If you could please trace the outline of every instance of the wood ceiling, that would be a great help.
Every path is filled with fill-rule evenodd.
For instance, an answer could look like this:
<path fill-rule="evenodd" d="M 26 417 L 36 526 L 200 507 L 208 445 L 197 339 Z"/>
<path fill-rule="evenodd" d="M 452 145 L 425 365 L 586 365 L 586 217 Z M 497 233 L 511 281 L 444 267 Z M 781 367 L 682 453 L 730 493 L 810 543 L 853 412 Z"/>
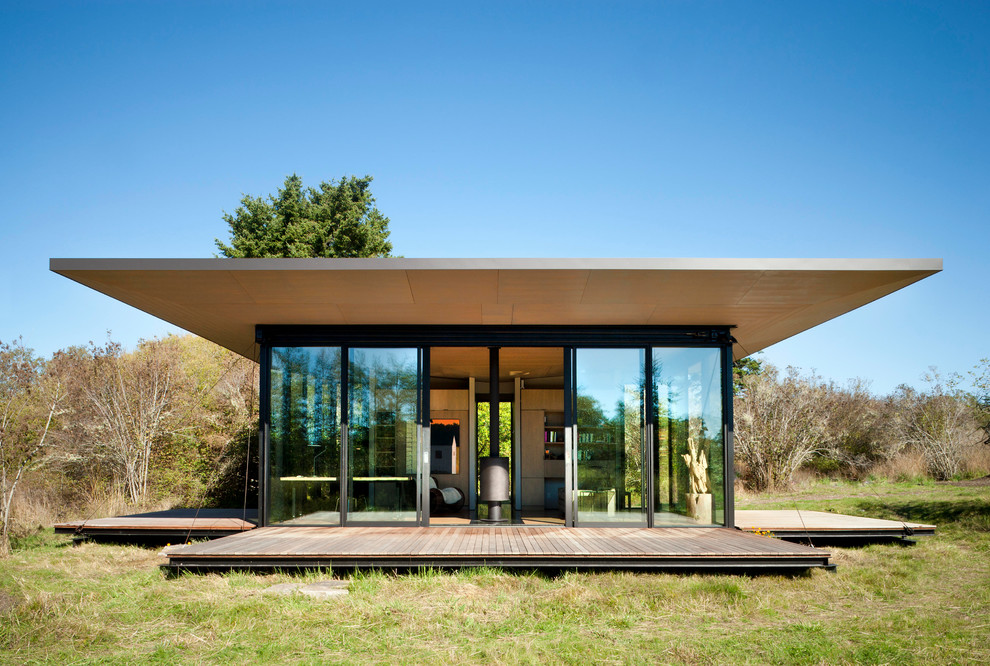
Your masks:
<path fill-rule="evenodd" d="M 51 259 L 53 271 L 246 356 L 257 358 L 254 334 L 256 324 L 603 325 L 717 325 L 734 327 L 735 358 L 741 358 L 941 271 L 941 259 Z M 556 372 L 549 360 L 532 359 L 530 372 Z"/>

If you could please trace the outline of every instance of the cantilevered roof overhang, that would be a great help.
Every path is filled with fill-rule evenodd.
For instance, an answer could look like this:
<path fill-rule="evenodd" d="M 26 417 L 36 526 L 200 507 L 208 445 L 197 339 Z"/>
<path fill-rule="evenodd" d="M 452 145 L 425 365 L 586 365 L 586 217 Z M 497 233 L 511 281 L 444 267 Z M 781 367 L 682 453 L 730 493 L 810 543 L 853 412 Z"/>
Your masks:
<path fill-rule="evenodd" d="M 341 325 L 688 325 L 733 327 L 735 358 L 746 356 L 941 271 L 942 259 L 388 259 L 50 259 L 51 270 L 243 355 L 256 359 L 255 326 L 261 324 Z"/>

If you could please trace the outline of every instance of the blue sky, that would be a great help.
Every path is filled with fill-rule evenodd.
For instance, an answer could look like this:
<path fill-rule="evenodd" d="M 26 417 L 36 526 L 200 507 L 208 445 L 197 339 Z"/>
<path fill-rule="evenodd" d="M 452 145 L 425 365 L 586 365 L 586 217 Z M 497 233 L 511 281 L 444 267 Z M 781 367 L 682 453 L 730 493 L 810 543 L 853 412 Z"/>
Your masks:
<path fill-rule="evenodd" d="M 945 272 L 766 350 L 769 361 L 811 369 L 839 382 L 862 376 L 881 394 L 902 383 L 917 385 L 928 366 L 964 373 L 990 352 L 985 253 L 990 243 L 990 3 L 860 2 L 819 3 L 662 2 L 314 3 L 173 2 L 3 3 L 0 7 L 0 280 L 0 341 L 18 336 L 45 356 L 62 347 L 105 339 L 107 329 L 126 346 L 173 328 L 47 271 L 49 257 L 210 257 L 227 231 L 220 215 L 235 208 L 242 194 L 272 193 L 294 171 L 308 184 L 349 174 L 372 174 L 379 207 L 390 219 L 395 252 L 408 257 L 641 257 L 942 257 Z"/>

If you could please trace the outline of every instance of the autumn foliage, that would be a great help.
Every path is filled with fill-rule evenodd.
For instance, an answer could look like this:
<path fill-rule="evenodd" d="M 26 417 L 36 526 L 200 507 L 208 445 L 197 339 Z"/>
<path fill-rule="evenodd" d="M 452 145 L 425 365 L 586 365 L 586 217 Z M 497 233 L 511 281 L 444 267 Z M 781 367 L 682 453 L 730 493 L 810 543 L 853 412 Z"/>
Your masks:
<path fill-rule="evenodd" d="M 46 361 L 19 342 L 0 345 L 0 540 L 0 550 L 5 548 L 10 530 L 28 526 L 27 516 L 38 516 L 33 503 L 47 506 L 46 520 L 97 517 L 120 511 L 179 505 L 195 506 L 256 504 L 257 364 L 197 337 L 189 335 L 142 341 L 130 352 L 114 341 L 62 350 Z"/>

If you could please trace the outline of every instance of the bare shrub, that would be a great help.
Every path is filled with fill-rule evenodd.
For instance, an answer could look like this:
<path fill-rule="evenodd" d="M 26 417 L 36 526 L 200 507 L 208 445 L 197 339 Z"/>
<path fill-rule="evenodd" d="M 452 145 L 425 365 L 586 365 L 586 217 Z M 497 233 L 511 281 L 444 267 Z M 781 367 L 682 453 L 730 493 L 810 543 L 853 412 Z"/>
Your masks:
<path fill-rule="evenodd" d="M 57 352 L 46 363 L 21 345 L 2 345 L 23 376 L 0 379 L 0 384 L 18 389 L 0 393 L 12 399 L 0 441 L 6 475 L 0 473 L 0 510 L 17 518 L 17 525 L 0 515 L 0 528 L 24 527 L 170 507 L 178 504 L 235 506 L 257 495 L 257 364 L 198 337 L 189 335 L 142 342 L 130 353 L 111 341 L 102 346 L 72 347 Z M 41 404 L 49 386 L 59 386 L 59 403 L 49 422 L 41 418 Z M 37 426 L 48 426 L 40 453 L 23 458 L 27 463 L 19 476 L 17 455 L 30 452 L 28 445 L 41 443 Z"/>
<path fill-rule="evenodd" d="M 139 504 L 147 498 L 150 465 L 154 448 L 160 445 L 165 434 L 172 428 L 173 382 L 177 374 L 178 355 L 174 341 L 166 340 L 143 341 L 133 354 L 125 354 L 119 344 L 111 341 L 104 346 L 92 349 L 93 367 L 92 379 L 86 392 L 98 416 L 94 424 L 94 436 L 108 454 L 132 503 Z"/>
<path fill-rule="evenodd" d="M 794 473 L 827 445 L 829 437 L 830 416 L 826 400 L 828 388 L 818 376 L 801 377 L 796 368 L 788 368 L 786 376 L 779 380 L 778 370 L 767 363 L 763 372 L 743 379 L 744 391 L 735 406 L 735 453 L 741 469 L 745 469 L 747 483 L 756 490 L 761 490 L 785 487 L 790 484 Z"/>
<path fill-rule="evenodd" d="M 897 428 L 898 417 L 898 405 L 892 397 L 877 397 L 871 394 L 868 383 L 861 379 L 854 379 L 844 388 L 839 388 L 832 384 L 826 385 L 824 393 L 829 413 L 829 436 L 816 466 L 821 471 L 840 474 L 846 477 L 860 479 L 866 476 L 879 466 L 895 458 L 904 448 L 903 441 Z"/>
<path fill-rule="evenodd" d="M 974 390 L 971 397 L 975 416 L 982 431 L 983 443 L 990 446 L 990 358 L 982 358 L 969 373 L 973 383 Z"/>
<path fill-rule="evenodd" d="M 929 386 L 928 390 L 920 393 L 907 386 L 899 387 L 901 407 L 903 412 L 899 425 L 904 442 L 922 453 L 925 459 L 927 471 L 935 480 L 947 480 L 962 473 L 964 460 L 969 451 L 983 442 L 983 432 L 973 412 L 969 396 L 959 388 L 960 379 L 957 375 L 941 376 L 935 368 L 931 368 L 925 379 Z"/>
<path fill-rule="evenodd" d="M 866 382 L 856 379 L 842 389 L 815 376 L 801 377 L 791 368 L 784 378 L 769 364 L 765 372 L 743 378 L 735 402 L 737 472 L 756 490 L 792 484 L 799 468 L 832 477 L 837 475 L 860 479 L 872 473 L 894 479 L 932 478 L 939 480 L 980 474 L 989 468 L 990 447 L 985 444 L 987 412 L 986 404 L 990 404 L 990 364 L 984 361 L 983 374 L 973 373 L 977 394 L 963 392 L 959 375 L 941 376 L 933 367 L 925 378 L 928 386 L 922 393 L 903 385 L 891 396 L 872 396 Z"/>

